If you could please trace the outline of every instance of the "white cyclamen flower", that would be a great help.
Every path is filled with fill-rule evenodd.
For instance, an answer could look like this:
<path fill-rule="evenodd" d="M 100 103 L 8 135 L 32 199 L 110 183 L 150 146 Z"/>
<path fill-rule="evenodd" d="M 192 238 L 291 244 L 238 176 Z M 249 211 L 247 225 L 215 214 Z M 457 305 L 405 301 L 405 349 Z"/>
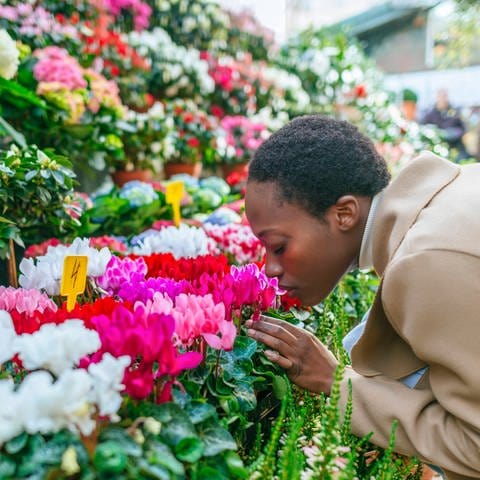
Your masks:
<path fill-rule="evenodd" d="M 111 416 L 113 420 L 119 420 L 115 415 L 120 407 L 122 400 L 120 393 L 125 388 L 122 382 L 124 375 L 125 368 L 130 365 L 131 361 L 130 356 L 123 356 L 116 358 L 109 353 L 105 353 L 101 362 L 89 366 L 88 371 L 93 383 L 93 389 L 91 397 L 92 401 L 97 405 L 100 416 Z"/>
<path fill-rule="evenodd" d="M 14 391 L 14 384 L 12 379 L 7 379 L 3 380 L 0 380 L 0 405 L 3 405 L 0 409 L 0 446 L 4 443 L 23 432 L 21 410 L 18 410 L 18 406 L 16 403 L 16 395 Z"/>
<path fill-rule="evenodd" d="M 96 352 L 102 346 L 97 332 L 86 328 L 81 320 L 68 320 L 58 325 L 49 323 L 44 325 L 36 332 L 32 334 L 24 334 L 18 337 L 15 343 L 15 348 L 26 369 L 32 370 L 41 368 L 46 369 L 58 376 L 65 370 L 77 364 L 81 358 L 88 354 Z"/>
<path fill-rule="evenodd" d="M 11 359 L 14 355 L 16 353 L 15 348 L 15 340 L 17 337 L 14 327 L 12 319 L 9 313 L 5 311 L 1 310 L 0 313 L 0 365 L 5 362 Z M 0 435 L 1 438 L 1 432 Z"/>
<path fill-rule="evenodd" d="M 133 253 L 137 255 L 150 255 L 153 253 L 172 253 L 175 258 L 193 258 L 211 253 L 214 249 L 215 242 L 207 236 L 204 230 L 194 227 L 190 227 L 182 223 L 178 228 L 173 226 L 165 228 L 148 236 L 137 246 L 133 248 Z"/>
<path fill-rule="evenodd" d="M 17 71 L 19 62 L 19 52 L 14 41 L 7 32 L 8 31 L 2 29 L 0 32 L 0 76 L 8 80 L 14 77 Z"/>
<path fill-rule="evenodd" d="M 37 371 L 30 374 L 24 379 L 17 393 L 18 411 L 22 412 L 24 430 L 28 433 L 54 433 L 66 427 L 73 432 L 80 432 L 85 435 L 90 435 L 95 427 L 95 422 L 92 418 L 95 409 L 90 400 L 92 385 L 92 379 L 84 369 L 66 370 L 54 384 L 52 375 L 45 371 Z"/>
<path fill-rule="evenodd" d="M 76 238 L 70 246 L 61 245 L 54 247 L 50 246 L 47 250 L 46 255 L 22 260 L 20 264 L 20 272 L 19 283 L 24 288 L 34 288 L 39 290 L 43 290 L 50 295 L 58 295 L 60 292 L 60 284 L 65 257 L 69 255 L 84 255 L 88 256 L 88 263 L 87 276 L 92 277 L 97 277 L 104 274 L 108 263 L 111 257 L 111 253 L 107 247 L 98 250 L 89 246 L 89 239 L 84 239 Z"/>

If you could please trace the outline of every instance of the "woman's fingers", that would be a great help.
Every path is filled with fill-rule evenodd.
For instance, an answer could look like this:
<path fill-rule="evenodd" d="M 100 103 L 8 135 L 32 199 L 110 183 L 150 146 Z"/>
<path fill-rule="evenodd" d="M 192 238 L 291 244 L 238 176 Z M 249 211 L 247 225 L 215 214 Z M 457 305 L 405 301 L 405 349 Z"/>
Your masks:
<path fill-rule="evenodd" d="M 293 362 L 289 359 L 281 355 L 278 351 L 266 350 L 265 350 L 264 354 L 270 361 L 277 364 L 286 371 L 288 372 L 294 366 Z"/>
<path fill-rule="evenodd" d="M 298 339 L 288 327 L 290 323 L 264 316 L 260 316 L 260 320 L 254 321 L 247 321 L 246 325 L 249 329 L 248 334 L 254 338 L 262 341 L 263 336 L 259 334 L 258 337 L 254 337 L 255 333 L 252 335 L 249 334 L 257 331 L 272 337 L 276 338 L 289 345 L 294 345 Z"/>

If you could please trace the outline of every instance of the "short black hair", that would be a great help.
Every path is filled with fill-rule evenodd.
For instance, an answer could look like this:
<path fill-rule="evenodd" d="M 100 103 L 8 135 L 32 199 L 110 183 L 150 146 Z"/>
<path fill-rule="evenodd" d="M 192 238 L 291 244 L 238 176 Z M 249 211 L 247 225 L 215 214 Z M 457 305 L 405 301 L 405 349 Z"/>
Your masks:
<path fill-rule="evenodd" d="M 280 191 L 281 200 L 297 204 L 316 216 L 322 218 L 326 210 L 336 202 L 343 195 L 349 194 L 373 197 L 389 183 L 390 175 L 385 161 L 377 152 L 371 140 L 350 123 L 319 115 L 310 115 L 295 118 L 275 133 L 259 147 L 249 167 L 249 181 L 276 183 Z"/>

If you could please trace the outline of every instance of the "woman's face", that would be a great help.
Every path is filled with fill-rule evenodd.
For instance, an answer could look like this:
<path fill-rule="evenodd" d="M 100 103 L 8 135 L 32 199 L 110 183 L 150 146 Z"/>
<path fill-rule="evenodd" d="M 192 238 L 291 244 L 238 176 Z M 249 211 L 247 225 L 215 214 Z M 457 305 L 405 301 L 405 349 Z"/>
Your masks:
<path fill-rule="evenodd" d="M 260 239 L 266 249 L 266 274 L 271 277 L 278 277 L 279 285 L 293 296 L 299 298 L 304 305 L 315 305 L 326 297 L 355 262 L 359 252 L 362 234 L 358 226 L 358 219 L 344 219 L 345 211 L 335 205 L 327 209 L 323 221 L 312 215 L 300 206 L 280 200 L 276 184 L 272 182 L 261 182 L 250 181 L 247 186 L 246 197 L 246 214 L 254 234 Z M 348 224 L 345 229 L 345 220 Z"/>

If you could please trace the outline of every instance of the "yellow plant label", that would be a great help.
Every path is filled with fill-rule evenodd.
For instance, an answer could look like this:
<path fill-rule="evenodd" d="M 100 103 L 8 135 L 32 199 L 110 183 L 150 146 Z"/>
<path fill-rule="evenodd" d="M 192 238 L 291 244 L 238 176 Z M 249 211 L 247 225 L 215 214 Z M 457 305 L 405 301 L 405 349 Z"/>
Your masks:
<path fill-rule="evenodd" d="M 173 218 L 174 222 L 177 227 L 180 225 L 181 216 L 180 211 L 180 203 L 183 197 L 184 193 L 184 186 L 183 182 L 179 181 L 172 181 L 166 185 L 166 202 L 172 205 L 173 213 Z"/>
<path fill-rule="evenodd" d="M 71 311 L 75 306 L 77 295 L 84 292 L 86 284 L 88 261 L 88 256 L 78 255 L 73 255 L 71 256 L 66 256 L 64 260 L 63 274 L 62 274 L 60 294 L 63 296 L 67 296 L 67 310 Z"/>

